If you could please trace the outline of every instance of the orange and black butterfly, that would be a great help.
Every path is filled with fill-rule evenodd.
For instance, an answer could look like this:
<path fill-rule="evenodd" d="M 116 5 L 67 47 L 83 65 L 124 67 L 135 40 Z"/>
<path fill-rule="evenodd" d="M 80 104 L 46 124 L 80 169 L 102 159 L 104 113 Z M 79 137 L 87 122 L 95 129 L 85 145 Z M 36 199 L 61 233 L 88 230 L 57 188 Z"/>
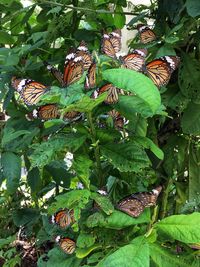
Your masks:
<path fill-rule="evenodd" d="M 169 81 L 173 72 L 178 66 L 180 62 L 180 58 L 177 56 L 163 56 L 163 57 L 156 59 L 146 64 L 144 73 L 148 75 L 152 80 L 157 87 L 165 86 Z"/>
<path fill-rule="evenodd" d="M 85 83 L 84 86 L 86 90 L 88 90 L 95 87 L 96 85 L 96 64 L 97 63 L 93 62 L 88 70 L 88 74 L 87 72 Z"/>
<path fill-rule="evenodd" d="M 65 237 L 57 236 L 55 240 L 56 240 L 56 241 L 59 245 L 62 250 L 67 254 L 71 254 L 75 251 L 76 245 L 75 241 L 67 237 Z"/>
<path fill-rule="evenodd" d="M 119 130 L 123 129 L 124 125 L 126 122 L 125 118 L 122 116 L 121 115 L 119 112 L 114 109 L 110 111 L 109 110 L 108 115 L 112 117 L 114 124 L 115 128 Z"/>
<path fill-rule="evenodd" d="M 65 209 L 61 210 L 55 213 L 51 218 L 51 222 L 55 224 L 56 224 L 62 228 L 65 228 L 69 226 L 75 222 L 74 215 L 74 211 L 72 210 Z"/>
<path fill-rule="evenodd" d="M 146 207 L 150 207 L 156 205 L 156 202 L 159 195 L 162 189 L 162 187 L 160 186 L 158 186 L 150 192 L 146 192 L 136 193 L 122 199 L 117 205 L 117 209 L 131 216 L 132 217 L 137 217 L 143 212 Z"/>
<path fill-rule="evenodd" d="M 34 81 L 30 79 L 18 79 L 15 77 L 13 77 L 11 83 L 14 88 L 20 95 L 26 105 L 36 105 L 39 101 L 41 96 L 47 92 L 47 86 L 44 85 L 38 82 Z"/>
<path fill-rule="evenodd" d="M 65 85 L 63 79 L 63 74 L 56 68 L 50 64 L 48 62 L 44 61 L 44 64 L 49 72 L 51 72 L 51 73 L 58 81 L 61 85 L 63 87 Z"/>
<path fill-rule="evenodd" d="M 53 104 L 49 104 L 41 106 L 40 107 L 32 111 L 30 115 L 29 113 L 28 116 L 30 118 L 38 118 L 42 120 L 48 120 L 58 118 L 59 114 L 59 113 L 57 105 Z"/>
<path fill-rule="evenodd" d="M 78 81 L 81 77 L 84 71 L 84 64 L 82 56 L 76 56 L 76 53 L 72 52 L 66 56 L 66 59 L 64 68 L 63 81 L 65 86 L 68 86 Z"/>
<path fill-rule="evenodd" d="M 119 59 L 120 60 L 122 64 L 121 66 L 124 68 L 125 68 L 137 71 L 142 71 L 145 63 L 145 58 L 147 54 L 147 50 L 145 49 L 136 49 L 131 53 L 125 56 L 120 56 Z"/>
<path fill-rule="evenodd" d="M 108 83 L 110 84 L 106 84 L 100 88 L 94 91 L 94 92 L 92 96 L 93 98 L 97 98 L 100 95 L 105 92 L 108 92 L 107 98 L 103 101 L 107 104 L 113 104 L 117 103 L 119 98 L 118 93 L 119 93 L 119 89 L 112 84 Z"/>
<path fill-rule="evenodd" d="M 101 49 L 102 53 L 103 53 L 109 56 L 109 57 L 116 58 L 116 53 L 118 53 L 120 51 L 121 47 L 121 30 L 115 30 L 109 34 L 107 33 L 103 33 L 102 43 L 101 45 Z"/>
<path fill-rule="evenodd" d="M 88 70 L 90 67 L 92 63 L 92 55 L 91 55 L 85 42 L 83 41 L 81 41 L 81 42 L 77 48 L 77 50 L 75 56 L 76 57 L 82 57 L 83 62 L 83 66 L 84 70 Z"/>
<path fill-rule="evenodd" d="M 138 23 L 137 28 L 139 34 L 140 42 L 143 44 L 147 44 L 156 40 L 157 38 L 153 30 L 152 30 L 146 25 L 143 24 L 139 24 Z"/>
<path fill-rule="evenodd" d="M 68 111 L 70 112 L 66 112 L 63 117 L 64 120 L 67 121 L 71 122 L 76 121 L 82 118 L 83 117 L 83 113 L 76 111 Z"/>

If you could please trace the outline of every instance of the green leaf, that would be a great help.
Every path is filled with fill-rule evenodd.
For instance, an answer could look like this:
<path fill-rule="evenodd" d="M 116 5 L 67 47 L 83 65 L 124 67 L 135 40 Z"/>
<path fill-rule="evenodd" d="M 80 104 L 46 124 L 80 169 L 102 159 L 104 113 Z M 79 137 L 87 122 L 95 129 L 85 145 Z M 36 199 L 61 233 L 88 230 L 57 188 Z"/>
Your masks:
<path fill-rule="evenodd" d="M 39 220 L 40 214 L 38 210 L 29 208 L 21 208 L 23 209 L 15 210 L 12 215 L 13 219 L 13 220 L 16 226 L 20 227 L 21 226 L 26 225 L 30 223 L 33 224 L 37 222 Z"/>
<path fill-rule="evenodd" d="M 74 190 L 58 196 L 56 198 L 56 202 L 55 202 L 49 206 L 48 210 L 50 214 L 52 214 L 56 212 L 57 210 L 65 208 L 72 209 L 76 207 L 83 208 L 84 208 L 87 203 L 88 203 L 90 195 L 91 194 L 89 190 L 85 189 L 81 190 Z"/>
<path fill-rule="evenodd" d="M 9 44 L 10 45 L 14 43 L 14 38 L 8 33 L 6 31 L 0 30 L 0 43 L 3 44 Z"/>
<path fill-rule="evenodd" d="M 116 210 L 114 210 L 114 211 L 111 215 L 107 216 L 97 212 L 90 216 L 88 218 L 86 223 L 88 228 L 93 228 L 99 226 L 97 227 L 102 227 L 111 229 L 115 229 L 119 230 L 130 226 L 133 225 L 139 224 L 146 223 L 150 221 L 150 213 L 149 209 L 145 209 L 145 210 L 138 218 L 134 218 L 120 211 Z"/>
<path fill-rule="evenodd" d="M 92 246 L 95 242 L 95 237 L 93 235 L 86 233 L 80 233 L 77 240 L 76 244 L 79 248 L 83 248 Z"/>
<path fill-rule="evenodd" d="M 8 193 L 11 194 L 15 192 L 19 185 L 19 183 L 21 175 L 21 157 L 11 152 L 4 152 L 3 154 L 2 152 L 1 162 L 3 170 L 3 174 L 6 179 L 6 182 Z"/>
<path fill-rule="evenodd" d="M 165 218 L 159 222 L 155 224 L 155 226 L 154 227 L 158 229 L 158 231 L 162 233 L 162 232 L 168 235 L 172 238 L 180 241 L 186 243 L 192 243 L 199 242 L 200 232 L 200 223 L 199 225 L 200 217 L 200 213 L 195 212 L 189 215 L 175 215 Z"/>
<path fill-rule="evenodd" d="M 0 249 L 1 249 L 11 244 L 16 238 L 15 234 L 14 236 L 10 236 L 6 238 L 0 239 Z"/>
<path fill-rule="evenodd" d="M 90 182 L 89 178 L 90 174 L 90 169 L 93 163 L 87 156 L 83 155 L 80 155 L 76 157 L 73 163 L 73 166 L 76 172 L 77 177 L 80 179 L 86 188 L 89 188 Z"/>
<path fill-rule="evenodd" d="M 164 158 L 164 154 L 162 150 L 155 144 L 154 145 L 153 141 L 146 137 L 137 137 L 137 135 L 134 139 L 134 141 L 143 146 L 144 148 L 149 149 L 161 160 L 165 159 Z"/>
<path fill-rule="evenodd" d="M 98 267 L 114 267 L 118 266 L 123 267 L 149 267 L 149 246 L 144 237 L 137 237 L 129 244 L 120 248 L 116 251 L 107 257 L 102 261 L 98 265 Z"/>
<path fill-rule="evenodd" d="M 200 133 L 200 104 L 197 104 L 190 102 L 187 107 L 183 114 L 181 121 L 181 125 L 184 133 L 192 134 L 197 135 Z"/>
<path fill-rule="evenodd" d="M 76 133 L 73 134 L 59 135 L 55 137 L 53 137 L 47 141 L 43 142 L 40 145 L 39 143 L 32 145 L 33 153 L 30 155 L 31 167 L 32 168 L 36 167 L 41 168 L 48 164 L 49 163 L 53 160 L 56 159 L 56 153 L 60 152 L 61 151 L 65 151 L 66 148 L 73 150 L 71 151 L 76 151 L 84 142 L 87 136 Z"/>
<path fill-rule="evenodd" d="M 105 93 L 101 95 L 96 99 L 91 99 L 90 97 L 86 96 L 85 96 L 80 100 L 74 104 L 69 105 L 68 107 L 64 109 L 63 113 L 70 111 L 88 112 L 91 112 L 94 108 L 100 104 L 106 99 L 107 95 L 106 93 Z"/>
<path fill-rule="evenodd" d="M 123 9 L 122 6 L 118 5 L 117 5 L 115 9 L 115 12 L 122 13 L 120 14 L 114 14 L 114 23 L 117 29 L 119 29 L 123 28 L 124 24 L 125 26 L 126 21 L 126 17 L 123 13 Z"/>
<path fill-rule="evenodd" d="M 187 0 L 185 5 L 186 5 L 187 10 L 188 14 L 192 17 L 196 17 L 200 15 L 200 2 L 195 0 Z"/>
<path fill-rule="evenodd" d="M 170 253 L 170 251 L 165 248 L 162 247 L 157 244 L 153 243 L 152 243 L 148 246 L 150 246 L 150 254 L 151 258 L 156 265 L 156 266 L 161 267 L 173 267 L 171 266 L 178 267 L 187 267 L 189 266 L 194 267 L 198 267 L 199 265 L 198 259 L 195 260 L 194 256 L 192 261 L 190 258 L 190 260 L 185 257 L 182 255 L 175 255 L 174 253 Z"/>
<path fill-rule="evenodd" d="M 2 146 L 4 147 L 5 145 L 18 137 L 23 135 L 30 134 L 30 131 L 25 130 L 21 130 L 17 131 L 15 129 L 11 128 L 9 128 L 5 127 L 3 131 Z"/>
<path fill-rule="evenodd" d="M 190 154 L 189 159 L 189 202 L 196 202 L 196 206 L 200 204 L 200 196 L 199 192 L 200 184 L 200 149 L 198 146 L 197 148 L 192 145 L 192 144 L 190 145 L 189 156 Z"/>
<path fill-rule="evenodd" d="M 89 255 L 92 251 L 96 249 L 101 248 L 101 245 L 95 245 L 85 248 L 77 248 L 76 251 L 76 257 L 79 258 L 83 258 Z"/>
<path fill-rule="evenodd" d="M 193 58 L 187 54 L 182 53 L 181 58 L 181 64 L 179 70 L 179 78 L 178 80 L 179 86 L 183 95 L 190 99 L 195 103 L 199 104 L 200 102 L 200 91 L 198 90 L 200 77 L 200 68 L 199 61 Z"/>
<path fill-rule="evenodd" d="M 81 262 L 81 260 L 74 257 L 63 252 L 60 248 L 57 247 L 52 249 L 48 252 L 48 255 L 42 255 L 39 259 L 37 263 L 37 266 L 40 267 L 79 267 Z"/>
<path fill-rule="evenodd" d="M 91 198 L 97 203 L 101 210 L 102 210 L 108 215 L 110 215 L 114 210 L 114 208 L 111 202 L 108 197 L 100 195 L 101 194 L 96 193 L 92 193 Z"/>
<path fill-rule="evenodd" d="M 127 172 L 129 171 L 133 171 L 137 172 L 146 167 L 150 165 L 150 162 L 145 152 L 140 146 L 130 142 L 129 143 L 119 144 L 111 144 L 103 146 L 101 146 L 101 151 L 103 156 L 116 168 L 121 171 Z"/>
<path fill-rule="evenodd" d="M 108 69 L 110 70 L 105 70 L 103 73 L 103 78 L 114 84 L 117 87 L 133 93 L 142 100 L 149 106 L 149 109 L 151 109 L 152 113 L 156 113 L 161 104 L 161 101 L 160 94 L 157 87 L 156 87 L 150 79 L 142 74 L 132 70 L 124 69 Z"/>
<path fill-rule="evenodd" d="M 42 189 L 42 182 L 40 174 L 39 169 L 35 167 L 36 168 L 34 168 L 28 172 L 27 179 L 28 185 L 29 185 L 31 189 L 31 194 L 36 193 Z"/>

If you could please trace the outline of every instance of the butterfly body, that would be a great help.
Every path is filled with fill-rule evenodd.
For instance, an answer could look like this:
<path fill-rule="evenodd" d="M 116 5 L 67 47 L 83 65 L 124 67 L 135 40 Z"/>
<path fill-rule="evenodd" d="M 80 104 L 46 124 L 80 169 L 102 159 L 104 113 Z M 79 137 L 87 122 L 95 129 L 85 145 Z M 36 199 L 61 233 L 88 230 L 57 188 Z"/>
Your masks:
<path fill-rule="evenodd" d="M 95 87 L 96 85 L 96 64 L 97 63 L 93 62 L 88 70 L 88 74 L 87 72 L 85 83 L 84 86 L 86 90 L 88 90 Z"/>
<path fill-rule="evenodd" d="M 152 190 L 152 192 L 146 192 L 136 193 L 129 196 L 125 198 L 118 203 L 117 208 L 121 211 L 131 216 L 132 217 L 137 217 L 143 212 L 146 207 L 150 207 L 156 205 L 156 202 L 159 195 L 163 187 L 159 186 L 158 187 Z"/>

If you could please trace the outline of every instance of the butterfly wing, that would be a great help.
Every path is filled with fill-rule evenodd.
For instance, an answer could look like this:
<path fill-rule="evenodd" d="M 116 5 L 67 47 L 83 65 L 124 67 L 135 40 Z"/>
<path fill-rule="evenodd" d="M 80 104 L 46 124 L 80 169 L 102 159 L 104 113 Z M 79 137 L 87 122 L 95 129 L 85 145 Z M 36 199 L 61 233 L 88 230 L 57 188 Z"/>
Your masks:
<path fill-rule="evenodd" d="M 104 33 L 101 47 L 102 54 L 103 53 L 112 58 L 116 58 L 116 53 L 114 48 L 113 45 L 110 40 L 109 35 L 105 34 Z"/>
<path fill-rule="evenodd" d="M 66 238 L 61 238 L 59 235 L 57 238 L 56 236 L 56 241 L 57 241 L 61 249 L 67 254 L 71 254 L 75 251 L 76 245 L 75 241 L 69 238 L 65 237 Z"/>
<path fill-rule="evenodd" d="M 77 48 L 76 57 L 82 57 L 83 62 L 83 66 L 84 70 L 88 70 L 90 67 L 92 63 L 92 56 L 89 51 L 87 45 L 84 41 L 81 41 L 81 42 Z"/>
<path fill-rule="evenodd" d="M 142 71 L 145 61 L 144 57 L 141 56 L 137 54 L 133 53 L 132 53 L 130 54 L 129 54 L 123 57 L 120 57 L 120 59 L 122 63 L 122 67 L 125 68 L 137 71 Z"/>
<path fill-rule="evenodd" d="M 57 106 L 53 104 L 49 104 L 47 105 L 46 105 L 39 107 L 38 112 L 38 116 L 40 119 L 45 120 L 54 119 L 58 117 L 58 115 L 59 115 Z"/>
<path fill-rule="evenodd" d="M 113 104 L 117 103 L 119 98 L 118 95 L 118 89 L 114 86 L 111 84 L 107 84 L 103 86 L 98 90 L 98 95 L 99 95 L 105 92 L 108 92 L 107 98 L 103 101 L 107 104 Z"/>
<path fill-rule="evenodd" d="M 162 189 L 161 185 L 160 187 L 159 185 L 158 187 L 152 190 L 152 192 L 143 192 L 134 194 L 130 197 L 132 197 L 140 201 L 144 207 L 148 207 L 155 206 L 156 204 L 157 199 Z"/>
<path fill-rule="evenodd" d="M 41 96 L 47 91 L 47 87 L 40 83 L 34 81 L 28 80 L 28 82 L 26 82 L 23 88 L 20 92 L 20 94 L 22 98 L 25 103 L 25 104 L 30 105 L 36 105 L 39 101 Z"/>
<path fill-rule="evenodd" d="M 84 85 L 86 90 L 91 89 L 89 88 L 94 88 L 96 85 L 96 63 L 92 63 L 90 67 L 86 76 L 85 85 Z"/>
<path fill-rule="evenodd" d="M 66 112 L 63 117 L 64 119 L 65 120 L 71 122 L 79 120 L 83 115 L 82 113 L 75 111 L 68 111 L 70 112 Z"/>
<path fill-rule="evenodd" d="M 65 85 L 68 86 L 72 84 L 73 83 L 77 82 L 81 77 L 84 71 L 83 66 L 82 58 L 80 57 L 78 57 L 73 60 L 70 60 L 65 66 L 63 78 Z"/>
<path fill-rule="evenodd" d="M 118 209 L 123 212 L 131 216 L 132 217 L 137 217 L 143 212 L 144 208 L 144 207 L 140 201 L 136 199 L 128 197 L 122 200 L 118 203 L 117 208 Z"/>
<path fill-rule="evenodd" d="M 150 62 L 146 65 L 146 69 L 147 75 L 151 78 L 155 85 L 156 85 L 159 87 L 166 85 L 169 81 L 171 77 L 172 72 L 176 69 L 179 63 L 179 57 L 173 56 L 167 56 L 156 59 Z"/>
<path fill-rule="evenodd" d="M 61 85 L 62 86 L 64 86 L 63 75 L 59 70 L 50 64 L 48 62 L 44 61 L 44 64 L 49 72 L 51 72 L 51 73 L 58 81 Z"/>
<path fill-rule="evenodd" d="M 148 26 L 141 24 L 140 23 L 137 27 L 138 33 L 139 31 L 140 42 L 144 44 L 147 44 L 156 40 L 157 38 L 153 30 L 151 30 Z"/>

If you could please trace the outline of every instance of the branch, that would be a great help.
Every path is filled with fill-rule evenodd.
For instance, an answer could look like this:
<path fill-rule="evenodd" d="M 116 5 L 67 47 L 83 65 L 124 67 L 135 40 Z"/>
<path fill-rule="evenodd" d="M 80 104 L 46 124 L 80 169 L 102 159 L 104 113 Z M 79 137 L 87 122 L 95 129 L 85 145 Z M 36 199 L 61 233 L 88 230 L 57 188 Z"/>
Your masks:
<path fill-rule="evenodd" d="M 88 8 L 78 7 L 73 6 L 69 5 L 67 5 L 55 2 L 47 1 L 42 1 L 42 2 L 38 4 L 42 5 L 45 4 L 49 4 L 59 6 L 66 8 L 68 8 L 74 10 L 88 12 L 103 14 L 113 14 L 128 15 L 132 15 L 136 16 L 140 15 L 140 13 L 128 12 L 118 12 L 105 10 L 101 9 L 103 10 L 96 10 Z"/>

